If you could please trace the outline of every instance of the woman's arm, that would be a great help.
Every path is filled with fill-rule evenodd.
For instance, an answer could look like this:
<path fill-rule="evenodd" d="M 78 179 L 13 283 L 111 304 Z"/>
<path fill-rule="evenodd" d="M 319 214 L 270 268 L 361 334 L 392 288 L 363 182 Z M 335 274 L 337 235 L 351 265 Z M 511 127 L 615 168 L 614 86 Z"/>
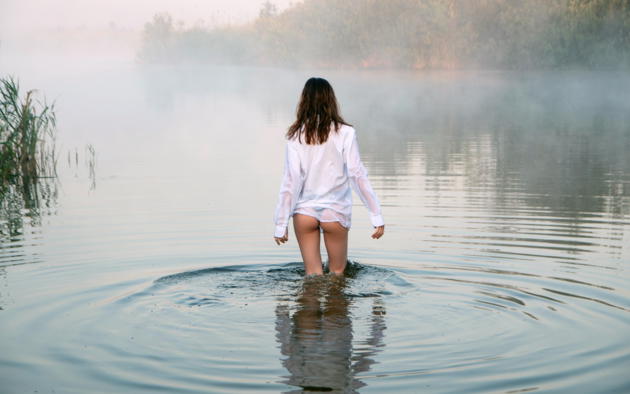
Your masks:
<path fill-rule="evenodd" d="M 367 172 L 361 160 L 355 130 L 351 129 L 351 134 L 346 139 L 344 149 L 345 159 L 352 188 L 358 194 L 364 205 L 368 210 L 370 215 L 370 219 L 373 226 L 379 228 L 384 224 L 379 201 L 368 179 Z M 381 234 L 374 238 L 379 238 Z"/>
<path fill-rule="evenodd" d="M 296 204 L 302 188 L 303 180 L 301 176 L 300 161 L 298 153 L 294 146 L 291 142 L 287 142 L 285 154 L 285 165 L 283 178 L 280 189 L 278 203 L 275 211 L 274 220 L 275 226 L 274 237 L 282 240 L 284 243 L 288 238 L 288 223 Z"/>

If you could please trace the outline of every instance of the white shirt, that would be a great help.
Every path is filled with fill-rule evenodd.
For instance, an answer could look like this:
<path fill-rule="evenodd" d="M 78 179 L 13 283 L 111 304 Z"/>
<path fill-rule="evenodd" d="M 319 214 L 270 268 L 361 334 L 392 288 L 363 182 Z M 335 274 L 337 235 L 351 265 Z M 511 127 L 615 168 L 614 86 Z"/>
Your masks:
<path fill-rule="evenodd" d="M 290 217 L 295 213 L 302 213 L 315 217 L 321 222 L 339 221 L 344 227 L 349 228 L 351 224 L 352 198 L 351 186 L 359 196 L 369 212 L 372 225 L 376 227 L 384 224 L 379 201 L 372 188 L 367 176 L 367 172 L 360 158 L 355 128 L 342 124 L 336 133 L 333 127 L 325 144 L 307 145 L 303 135 L 300 142 L 295 138 L 287 141 L 285 155 L 285 168 L 279 194 L 279 198 L 274 217 L 275 227 L 274 237 L 284 237 Z"/>

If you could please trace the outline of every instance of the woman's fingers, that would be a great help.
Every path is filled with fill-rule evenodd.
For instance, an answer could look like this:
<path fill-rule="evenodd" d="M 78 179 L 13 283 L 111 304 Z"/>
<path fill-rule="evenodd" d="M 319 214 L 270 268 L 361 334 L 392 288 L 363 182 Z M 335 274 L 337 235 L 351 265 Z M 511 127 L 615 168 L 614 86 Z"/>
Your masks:
<path fill-rule="evenodd" d="M 380 227 L 376 227 L 375 232 L 373 233 L 371 237 L 374 239 L 379 239 L 384 233 L 384 226 L 378 226 Z"/>
<path fill-rule="evenodd" d="M 283 236 L 285 237 L 274 237 L 274 239 L 277 245 L 279 245 L 288 241 L 288 235 Z"/>

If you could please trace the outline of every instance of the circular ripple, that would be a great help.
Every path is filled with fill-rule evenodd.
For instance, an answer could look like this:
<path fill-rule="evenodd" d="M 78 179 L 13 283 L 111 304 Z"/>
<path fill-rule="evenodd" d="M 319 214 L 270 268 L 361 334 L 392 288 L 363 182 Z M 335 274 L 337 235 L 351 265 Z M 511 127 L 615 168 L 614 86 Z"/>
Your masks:
<path fill-rule="evenodd" d="M 139 281 L 118 282 L 99 288 L 86 282 L 85 290 L 59 294 L 44 305 L 32 305 L 30 320 L 14 320 L 12 332 L 35 339 L 40 326 L 58 334 L 54 339 L 40 335 L 38 342 L 27 345 L 46 350 L 42 356 L 28 359 L 28 371 L 47 370 L 48 379 L 52 372 L 45 365 L 55 364 L 54 382 L 87 392 L 96 385 L 104 391 L 152 392 L 158 390 L 178 392 L 264 392 L 299 391 L 368 392 L 415 391 L 418 387 L 437 392 L 497 392 L 542 390 L 577 391 L 624 391 L 628 384 L 620 378 L 619 368 L 630 361 L 627 340 L 628 309 L 618 291 L 611 287 L 550 274 L 492 268 L 483 264 L 416 263 L 417 269 L 369 266 L 351 262 L 344 278 L 331 275 L 305 279 L 301 262 L 288 264 L 215 267 L 158 277 L 139 290 L 121 295 Z M 5 359 L 1 366 L 19 375 L 25 366 Z M 68 380 L 63 370 L 86 378 Z"/>

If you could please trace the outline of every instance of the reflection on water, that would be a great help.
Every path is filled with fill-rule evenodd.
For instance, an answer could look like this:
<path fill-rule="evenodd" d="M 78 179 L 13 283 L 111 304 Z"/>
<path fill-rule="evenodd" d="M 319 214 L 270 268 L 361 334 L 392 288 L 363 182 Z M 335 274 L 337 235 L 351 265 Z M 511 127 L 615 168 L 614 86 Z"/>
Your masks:
<path fill-rule="evenodd" d="M 342 392 L 354 392 L 365 385 L 358 377 L 356 373 L 367 372 L 374 362 L 374 356 L 382 346 L 385 327 L 385 307 L 379 298 L 374 298 L 369 336 L 363 343 L 362 349 L 356 352 L 353 348 L 352 299 L 345 292 L 347 284 L 344 277 L 327 276 L 322 278 L 308 278 L 303 281 L 302 289 L 296 297 L 296 308 L 292 315 L 289 306 L 281 302 L 276 308 L 276 335 L 284 359 L 282 363 L 290 374 L 283 383 L 302 388 L 293 392 L 327 391 Z"/>
<path fill-rule="evenodd" d="M 56 160 L 45 170 L 53 176 L 21 176 L 13 181 L 0 185 L 0 252 L 3 257 L 0 261 L 0 265 L 15 265 L 40 262 L 39 258 L 35 255 L 26 256 L 31 251 L 22 247 L 33 238 L 38 239 L 44 219 L 57 213 L 57 205 L 60 191 L 64 188 L 56 174 L 57 164 Z M 73 151 L 68 151 L 68 169 L 74 173 L 74 177 L 78 178 L 86 170 L 89 181 L 89 190 L 94 190 L 96 186 L 96 151 L 92 145 L 86 145 L 84 154 L 80 154 L 77 148 Z"/>
<path fill-rule="evenodd" d="M 53 177 L 45 177 L 39 178 L 21 177 L 18 182 L 0 185 L 0 252 L 3 256 L 0 265 L 11 264 L 16 264 L 36 262 L 25 257 L 26 251 L 21 250 L 25 239 L 25 231 L 30 232 L 42 225 L 42 220 L 55 211 L 59 185 L 57 179 Z"/>
<path fill-rule="evenodd" d="M 282 170 L 283 132 L 291 121 L 300 90 L 310 71 L 208 67 L 142 69 L 122 67 L 79 72 L 57 69 L 19 70 L 50 96 L 57 97 L 61 147 L 94 145 L 98 150 L 98 172 L 75 153 L 91 155 L 81 148 L 72 150 L 69 167 L 61 166 L 59 188 L 24 194 L 29 202 L 4 196 L 0 220 L 0 364 L 0 381 L 13 392 L 126 392 L 273 392 L 309 390 L 468 393 L 542 391 L 573 392 L 628 392 L 630 274 L 630 76 L 618 73 L 465 73 L 325 72 L 337 91 L 343 114 L 357 129 L 362 154 L 388 223 L 386 237 L 376 242 L 370 238 L 368 217 L 356 199 L 348 257 L 360 262 L 358 271 L 339 282 L 304 281 L 299 255 L 294 238 L 280 249 L 271 240 L 272 214 Z"/>

